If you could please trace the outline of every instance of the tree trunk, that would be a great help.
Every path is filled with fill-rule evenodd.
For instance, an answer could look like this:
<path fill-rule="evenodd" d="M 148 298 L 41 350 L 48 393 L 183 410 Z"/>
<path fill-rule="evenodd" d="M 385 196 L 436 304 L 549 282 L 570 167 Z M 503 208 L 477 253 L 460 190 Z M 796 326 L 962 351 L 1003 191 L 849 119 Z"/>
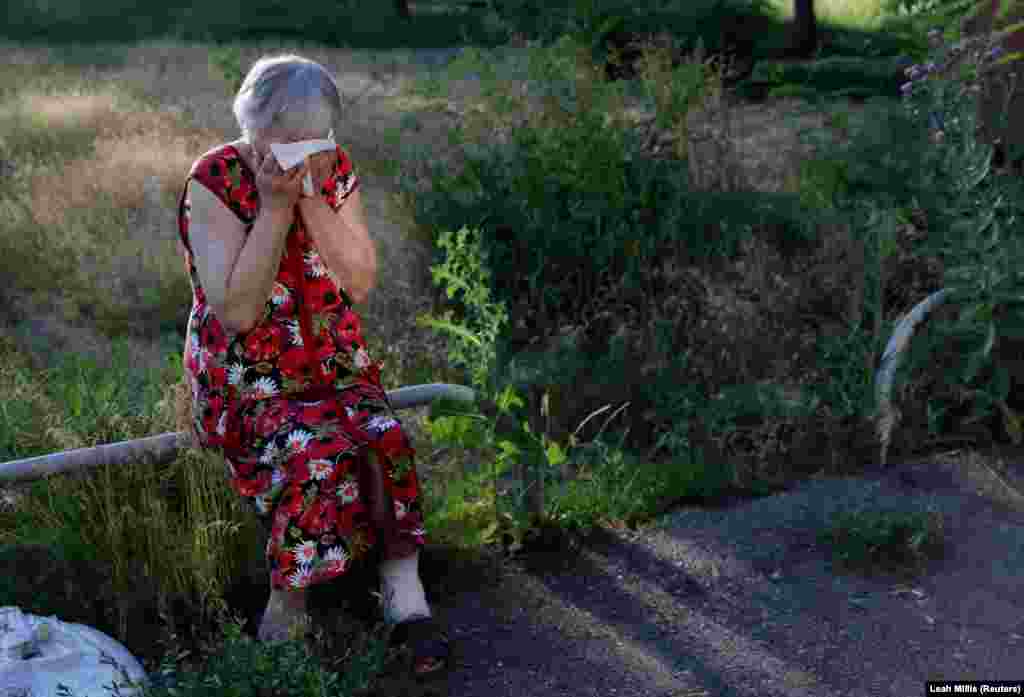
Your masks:
<path fill-rule="evenodd" d="M 411 20 L 411 15 L 408 0 L 394 0 L 396 14 L 403 20 Z"/>
<path fill-rule="evenodd" d="M 817 26 L 813 0 L 794 0 L 794 25 L 793 38 L 791 46 L 792 56 L 808 58 L 812 57 L 817 48 Z"/>

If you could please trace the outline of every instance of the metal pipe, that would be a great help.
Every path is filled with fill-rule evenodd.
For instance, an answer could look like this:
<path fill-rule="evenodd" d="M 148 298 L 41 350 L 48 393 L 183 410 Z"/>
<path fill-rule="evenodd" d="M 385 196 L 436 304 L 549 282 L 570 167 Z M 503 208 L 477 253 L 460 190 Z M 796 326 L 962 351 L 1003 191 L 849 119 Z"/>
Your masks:
<path fill-rule="evenodd" d="M 885 464 L 893 426 L 899 420 L 899 412 L 892 406 L 891 399 L 892 387 L 896 370 L 908 345 L 917 327 L 925 321 L 933 310 L 943 304 L 948 296 L 947 289 L 942 289 L 932 294 L 918 304 L 908 313 L 897 324 L 882 356 L 879 368 L 876 373 L 875 384 L 878 410 L 876 428 L 881 445 L 880 460 L 879 464 Z"/>
<path fill-rule="evenodd" d="M 187 447 L 191 439 L 188 432 L 170 432 L 149 437 L 60 452 L 29 458 L 0 463 L 0 481 L 31 481 L 51 474 L 92 468 L 103 464 L 122 465 L 137 463 L 164 464 L 174 459 L 182 448 Z M 424 406 L 439 399 L 445 399 L 468 403 L 475 401 L 476 396 L 473 390 L 464 386 L 441 383 L 408 386 L 388 391 L 387 395 L 395 410 Z"/>

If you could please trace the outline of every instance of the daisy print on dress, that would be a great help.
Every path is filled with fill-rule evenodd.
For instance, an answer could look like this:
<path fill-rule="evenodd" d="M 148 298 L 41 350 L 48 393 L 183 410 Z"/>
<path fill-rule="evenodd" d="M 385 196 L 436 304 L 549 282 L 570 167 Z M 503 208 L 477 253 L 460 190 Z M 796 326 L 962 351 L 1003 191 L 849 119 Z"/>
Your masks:
<path fill-rule="evenodd" d="M 272 474 L 271 483 L 271 487 L 266 493 L 255 496 L 254 503 L 259 514 L 266 514 L 270 512 L 272 503 L 280 494 L 287 482 L 283 474 L 279 469 L 275 469 Z"/>
<path fill-rule="evenodd" d="M 258 514 L 264 515 L 270 512 L 269 497 L 262 495 L 257 495 L 253 500 L 253 504 L 255 507 Z"/>
<path fill-rule="evenodd" d="M 329 573 L 333 572 L 338 573 L 342 573 L 346 570 L 349 560 L 349 556 L 342 547 L 338 546 L 329 549 L 323 558 L 325 568 L 323 570 Z"/>
<path fill-rule="evenodd" d="M 310 475 L 313 479 L 322 480 L 328 477 L 331 473 L 333 465 L 329 460 L 323 459 L 311 459 L 307 464 Z"/>
<path fill-rule="evenodd" d="M 371 418 L 366 424 L 365 429 L 371 434 L 376 436 L 389 430 L 398 425 L 398 421 L 388 416 L 376 415 Z"/>
<path fill-rule="evenodd" d="M 197 372 L 202 373 L 206 371 L 206 366 L 211 354 L 207 348 L 201 346 L 198 337 L 196 333 L 190 333 L 190 351 L 192 358 L 195 363 Z"/>
<path fill-rule="evenodd" d="M 271 377 L 261 377 L 252 384 L 249 389 L 253 394 L 256 399 L 266 399 L 276 396 L 280 391 Z"/>
<path fill-rule="evenodd" d="M 355 367 L 359 370 L 362 370 L 368 367 L 372 363 L 366 350 L 361 347 L 355 351 L 353 359 Z"/>
<path fill-rule="evenodd" d="M 245 371 L 245 367 L 241 364 L 236 362 L 231 365 L 228 370 L 228 380 L 229 384 L 238 387 L 242 384 Z"/>
<path fill-rule="evenodd" d="M 359 495 L 358 483 L 354 478 L 350 478 L 341 483 L 336 490 L 336 494 L 339 498 L 342 505 L 351 503 L 357 500 Z"/>
<path fill-rule="evenodd" d="M 271 291 L 270 299 L 273 304 L 278 307 L 286 303 L 291 297 L 291 292 L 287 287 L 279 281 L 275 281 Z"/>
<path fill-rule="evenodd" d="M 285 447 L 289 454 L 294 454 L 306 450 L 308 444 L 312 438 L 312 434 L 300 429 L 289 433 Z"/>
<path fill-rule="evenodd" d="M 303 347 L 304 346 L 302 338 L 300 325 L 298 320 L 289 320 L 287 323 L 292 344 L 299 347 Z"/>
<path fill-rule="evenodd" d="M 317 279 L 323 276 L 327 273 L 327 267 L 324 263 L 319 252 L 314 249 L 307 252 L 304 256 L 306 264 L 310 269 L 310 274 Z"/>
<path fill-rule="evenodd" d="M 300 565 L 297 569 L 289 578 L 289 584 L 294 588 L 304 588 L 309 586 L 312 576 L 312 567 L 309 565 Z"/>
<path fill-rule="evenodd" d="M 271 440 L 264 449 L 260 457 L 260 461 L 262 464 L 273 465 L 271 466 L 278 464 L 282 459 L 281 454 L 275 442 Z"/>
<path fill-rule="evenodd" d="M 334 207 L 340 206 L 355 187 L 357 180 L 353 171 L 341 176 L 336 189 L 335 194 Z"/>
<path fill-rule="evenodd" d="M 312 563 L 317 557 L 317 543 L 313 541 L 305 541 L 295 546 L 292 550 L 295 556 L 296 563 L 300 565 L 307 565 Z"/>

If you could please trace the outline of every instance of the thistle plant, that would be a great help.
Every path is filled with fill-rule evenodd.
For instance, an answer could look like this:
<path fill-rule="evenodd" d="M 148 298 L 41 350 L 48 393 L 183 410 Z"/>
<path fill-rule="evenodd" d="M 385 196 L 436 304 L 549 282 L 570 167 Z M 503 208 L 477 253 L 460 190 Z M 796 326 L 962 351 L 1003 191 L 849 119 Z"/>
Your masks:
<path fill-rule="evenodd" d="M 930 60 L 906 69 L 907 82 L 901 86 L 905 107 L 915 119 L 927 116 L 930 139 L 935 147 L 934 165 L 941 171 L 949 196 L 945 225 L 940 223 L 925 245 L 940 253 L 946 265 L 945 285 L 962 310 L 949 332 L 971 347 L 953 379 L 961 399 L 975 402 L 971 422 L 986 418 L 993 408 L 1000 408 L 1007 431 L 1015 442 L 1021 440 L 1021 419 L 1005 403 L 1011 385 L 1006 367 L 992 363 L 999 336 L 1019 332 L 1023 320 L 1020 312 L 1024 274 L 1018 269 L 1024 241 L 1019 220 L 1020 183 L 1009 177 L 992 178 L 992 147 L 979 142 L 974 99 L 983 92 L 981 78 L 998 66 L 1018 60 L 1020 53 L 1007 54 L 988 37 L 962 41 L 947 47 L 939 30 L 929 32 Z M 1000 117 L 1004 121 L 1016 88 L 1016 73 L 1012 73 Z M 930 414 L 945 410 L 929 404 Z"/>
<path fill-rule="evenodd" d="M 903 73 L 908 79 L 900 88 L 905 105 L 915 117 L 926 113 L 933 142 L 938 145 L 945 141 L 947 122 L 955 124 L 958 114 L 957 108 L 965 105 L 965 98 L 980 94 L 982 89 L 979 79 L 995 67 L 1016 61 L 1024 55 L 1018 52 L 1007 54 L 1000 46 L 992 45 L 992 37 L 978 37 L 947 45 L 941 29 L 936 28 L 927 33 L 931 53 L 928 61 L 907 67 Z M 1006 105 L 1012 97 L 1012 88 L 1006 96 Z M 952 74 L 954 66 L 958 68 L 956 76 Z"/>

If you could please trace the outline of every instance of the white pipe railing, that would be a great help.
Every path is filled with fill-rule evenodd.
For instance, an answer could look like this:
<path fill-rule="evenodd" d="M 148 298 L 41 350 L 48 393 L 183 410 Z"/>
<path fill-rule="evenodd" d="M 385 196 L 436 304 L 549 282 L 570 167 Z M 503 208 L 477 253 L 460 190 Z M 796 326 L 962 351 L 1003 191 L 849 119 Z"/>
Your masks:
<path fill-rule="evenodd" d="M 30 481 L 61 472 L 79 471 L 106 464 L 118 466 L 135 463 L 163 464 L 174 459 L 180 450 L 189 445 L 191 438 L 188 432 L 170 432 L 149 437 L 60 452 L 34 457 L 0 463 L 0 481 Z M 440 399 L 471 403 L 475 401 L 476 396 L 473 390 L 464 386 L 441 383 L 433 383 L 400 388 L 386 392 L 394 410 L 425 406 Z"/>
<path fill-rule="evenodd" d="M 885 465 L 893 427 L 898 422 L 900 415 L 898 410 L 892 406 L 891 394 L 896 370 L 909 343 L 919 325 L 925 322 L 933 310 L 943 304 L 948 298 L 947 289 L 941 289 L 920 302 L 898 322 L 882 356 L 875 380 L 875 386 L 877 401 L 877 419 L 876 426 L 881 448 L 879 465 Z"/>

